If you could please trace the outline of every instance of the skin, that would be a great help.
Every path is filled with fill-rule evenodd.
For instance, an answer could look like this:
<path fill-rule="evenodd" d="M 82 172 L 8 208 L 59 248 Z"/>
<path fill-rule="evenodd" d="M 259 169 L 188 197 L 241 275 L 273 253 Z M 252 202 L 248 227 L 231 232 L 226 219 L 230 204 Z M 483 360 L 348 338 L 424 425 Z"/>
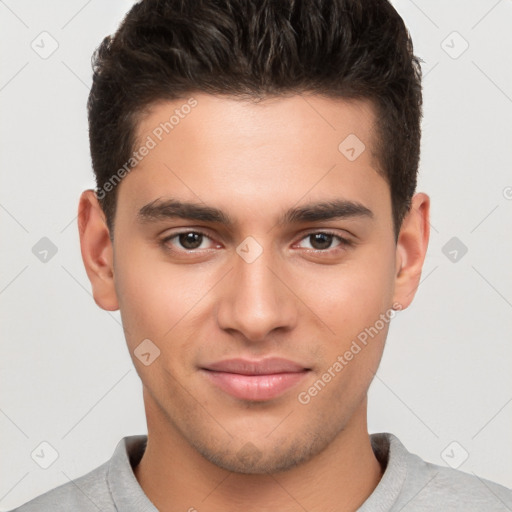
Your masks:
<path fill-rule="evenodd" d="M 307 404 L 300 403 L 297 395 L 315 383 L 360 334 L 394 306 L 408 308 L 418 286 L 429 238 L 429 196 L 417 192 L 395 243 L 389 185 L 377 171 L 379 165 L 371 150 L 374 145 L 374 112 L 369 102 L 336 100 L 315 95 L 272 98 L 256 104 L 226 97 L 196 94 L 197 105 L 119 184 L 113 243 L 102 211 L 92 190 L 83 191 L 78 211 L 82 255 L 97 305 L 108 311 L 120 309 L 128 347 L 142 383 L 148 430 L 148 446 L 134 473 L 146 495 L 161 512 L 195 509 L 202 511 L 355 511 L 376 488 L 383 471 L 373 452 L 367 428 L 367 392 L 381 359 L 389 323 Z M 204 364 L 235 357 L 258 359 L 272 356 L 285 357 L 312 369 L 301 382 L 278 397 L 261 402 L 237 399 L 217 388 L 198 370 Z M 153 200 L 171 198 L 217 207 L 235 220 L 233 227 L 178 217 L 141 222 L 137 212 Z M 372 211 L 374 217 L 360 216 L 294 224 L 277 224 L 283 211 L 308 203 L 342 198 L 362 204 Z M 138 141 L 142 141 L 187 100 L 155 104 L 137 128 Z M 367 148 L 352 162 L 337 147 L 349 134 L 356 134 Z M 151 339 L 161 354 L 147 367 L 133 353 L 144 339 Z M 162 239 L 185 230 L 207 233 L 195 250 L 182 245 L 178 236 L 162 244 Z M 264 252 L 249 264 L 235 250 L 250 235 Z M 335 236 L 321 247 L 310 234 L 325 230 L 352 241 L 352 245 L 343 246 Z"/>

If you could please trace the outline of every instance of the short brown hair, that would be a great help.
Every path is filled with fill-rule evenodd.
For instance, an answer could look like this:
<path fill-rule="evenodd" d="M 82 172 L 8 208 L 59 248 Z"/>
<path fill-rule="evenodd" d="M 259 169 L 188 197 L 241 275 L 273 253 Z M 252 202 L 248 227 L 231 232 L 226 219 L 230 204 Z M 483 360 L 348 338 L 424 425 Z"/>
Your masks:
<path fill-rule="evenodd" d="M 307 93 L 317 93 L 328 97 L 371 100 L 376 108 L 378 141 L 373 149 L 378 159 L 380 171 L 390 186 L 395 237 L 410 206 L 416 188 L 420 151 L 422 105 L 421 70 L 418 58 L 414 56 L 412 42 L 402 19 L 387 0 L 142 0 L 132 7 L 113 36 L 107 36 L 93 55 L 93 82 L 88 101 L 90 149 L 100 203 L 105 214 L 112 237 L 118 187 L 110 187 L 107 194 L 103 185 L 128 161 L 134 149 L 137 124 L 143 111 L 158 101 L 182 99 L 194 92 L 250 98 Z"/>

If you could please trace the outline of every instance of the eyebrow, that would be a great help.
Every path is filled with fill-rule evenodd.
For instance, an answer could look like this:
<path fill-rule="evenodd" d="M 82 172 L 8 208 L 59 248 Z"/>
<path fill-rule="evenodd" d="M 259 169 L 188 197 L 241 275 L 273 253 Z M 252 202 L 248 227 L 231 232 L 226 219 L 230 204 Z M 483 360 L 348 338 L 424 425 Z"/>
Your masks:
<path fill-rule="evenodd" d="M 157 199 L 147 204 L 140 209 L 137 215 L 139 222 L 143 223 L 168 219 L 179 218 L 220 224 L 230 228 L 236 224 L 233 218 L 228 214 L 217 208 L 199 203 L 186 202 L 171 198 L 165 200 Z M 278 220 L 278 225 L 293 224 L 359 217 L 374 218 L 373 212 L 368 208 L 359 202 L 337 199 L 322 202 L 310 203 L 287 210 Z"/>

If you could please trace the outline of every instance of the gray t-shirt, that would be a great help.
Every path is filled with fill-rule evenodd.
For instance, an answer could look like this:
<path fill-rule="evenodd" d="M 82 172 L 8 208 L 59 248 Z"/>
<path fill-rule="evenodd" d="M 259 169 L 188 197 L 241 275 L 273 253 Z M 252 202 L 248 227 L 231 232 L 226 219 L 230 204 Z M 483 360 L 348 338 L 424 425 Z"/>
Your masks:
<path fill-rule="evenodd" d="M 493 482 L 451 468 L 443 467 L 426 462 L 406 449 L 395 435 L 388 433 L 379 433 L 370 435 L 373 450 L 385 471 L 377 487 L 357 512 L 437 512 L 462 511 L 466 512 L 485 511 L 512 511 L 512 490 Z M 157 512 L 156 508 L 144 493 L 135 477 L 132 469 L 140 460 L 146 447 L 147 435 L 127 436 L 119 442 L 111 459 L 85 475 L 42 494 L 11 512 L 99 512 Z"/>

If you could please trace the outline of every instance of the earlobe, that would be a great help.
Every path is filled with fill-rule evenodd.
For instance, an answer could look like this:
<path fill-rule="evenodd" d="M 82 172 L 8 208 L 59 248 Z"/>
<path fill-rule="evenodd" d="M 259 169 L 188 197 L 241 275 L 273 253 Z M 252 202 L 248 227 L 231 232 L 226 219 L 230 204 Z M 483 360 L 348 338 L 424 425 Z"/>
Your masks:
<path fill-rule="evenodd" d="M 399 235 L 396 248 L 396 264 L 395 285 L 394 302 L 400 304 L 402 309 L 408 307 L 412 301 L 420 282 L 422 269 L 428 245 L 430 230 L 429 218 L 430 212 L 430 201 L 429 196 L 423 193 L 418 193 L 412 198 L 411 207 L 402 224 Z"/>
<path fill-rule="evenodd" d="M 78 216 L 78 225 L 82 258 L 87 274 L 92 286 L 93 296 L 97 305 L 103 309 L 113 311 L 119 309 L 114 281 L 113 256 L 113 248 L 104 214 L 93 190 L 85 190 L 80 197 Z"/>

